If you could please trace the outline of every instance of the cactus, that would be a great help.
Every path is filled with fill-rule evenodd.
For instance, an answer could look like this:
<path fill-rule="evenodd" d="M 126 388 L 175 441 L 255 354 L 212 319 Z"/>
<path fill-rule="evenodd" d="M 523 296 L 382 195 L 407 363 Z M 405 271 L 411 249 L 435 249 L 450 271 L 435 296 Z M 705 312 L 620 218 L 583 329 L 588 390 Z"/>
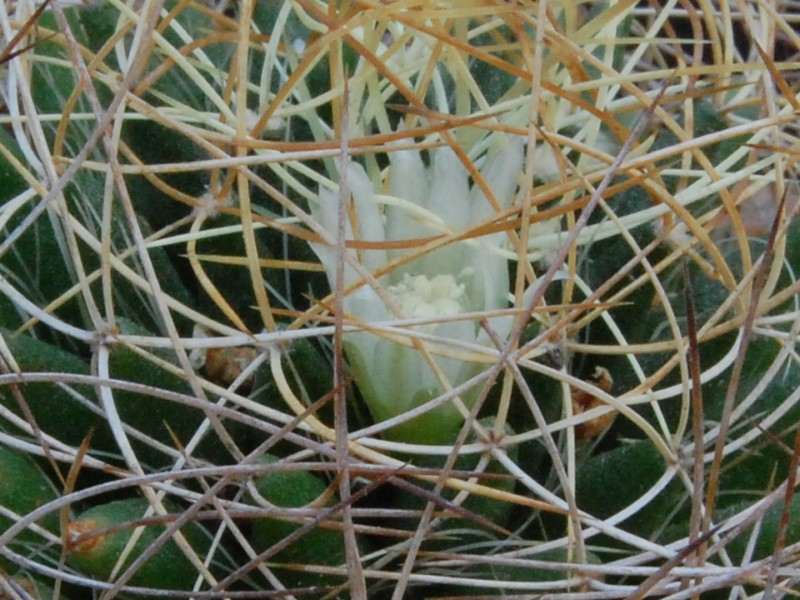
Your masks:
<path fill-rule="evenodd" d="M 252 523 L 252 544 L 258 552 L 270 552 L 271 556 L 267 560 L 272 563 L 294 565 L 296 570 L 306 566 L 319 564 L 338 567 L 346 563 L 342 535 L 339 530 L 323 528 L 322 524 L 311 528 L 307 533 L 292 543 L 286 541 L 306 524 L 271 518 L 258 518 Z M 323 506 L 331 504 L 324 501 L 327 486 L 314 474 L 305 470 L 289 471 L 276 470 L 264 474 L 253 483 L 259 499 L 277 508 L 302 508 L 307 505 L 312 507 L 321 501 Z M 297 570 L 287 574 L 283 579 L 290 587 L 298 587 L 341 584 L 345 578 L 317 575 Z M 259 462 L 265 464 L 280 465 L 280 458 L 266 454 Z M 272 552 L 273 547 L 278 544 L 289 544 L 282 550 Z"/>
<path fill-rule="evenodd" d="M 0 446 L 0 506 L 3 512 L 0 516 L 0 532 L 5 533 L 15 521 L 56 499 L 58 495 L 56 488 L 44 472 L 27 454 L 8 447 Z M 52 512 L 38 520 L 14 539 L 7 547 L 19 555 L 33 557 L 45 551 L 58 531 L 58 515 Z M 20 566 L 4 557 L 0 557 L 0 564 L 5 571 L 16 571 Z"/>
<path fill-rule="evenodd" d="M 150 505 L 146 500 L 135 498 L 94 505 L 69 523 L 66 529 L 68 562 L 77 569 L 102 581 L 111 581 L 113 576 L 122 573 L 145 552 L 150 552 L 153 545 L 165 529 L 165 525 L 141 524 L 137 522 L 146 517 Z M 162 589 L 190 589 L 198 575 L 196 568 L 173 539 L 169 539 L 145 561 L 128 579 L 129 584 Z M 211 540 L 199 524 L 190 523 L 185 532 L 186 538 L 196 552 L 206 552 Z"/>
<path fill-rule="evenodd" d="M 13 0 L 0 6 L 0 412 L 0 540 L 1 594 L 89 597 L 231 597 L 394 598 L 471 596 L 634 597 L 762 597 L 792 590 L 799 529 L 795 513 L 800 373 L 793 344 L 798 336 L 796 140 L 797 82 L 791 7 L 782 2 L 747 12 L 726 0 L 691 7 L 672 3 L 397 2 L 158 0 L 138 3 Z"/>

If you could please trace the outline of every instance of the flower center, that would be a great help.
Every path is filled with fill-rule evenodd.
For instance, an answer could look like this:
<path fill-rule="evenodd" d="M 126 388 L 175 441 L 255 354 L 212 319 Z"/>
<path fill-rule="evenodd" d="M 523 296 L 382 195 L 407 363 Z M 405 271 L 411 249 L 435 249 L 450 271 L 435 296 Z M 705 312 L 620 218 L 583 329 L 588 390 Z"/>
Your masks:
<path fill-rule="evenodd" d="M 400 309 L 401 316 L 405 318 L 432 318 L 457 315 L 461 312 L 461 300 L 465 293 L 465 288 L 463 284 L 458 284 L 452 275 L 437 275 L 430 279 L 424 275 L 414 275 L 404 274 L 403 281 L 397 285 L 388 287 L 388 291 Z"/>

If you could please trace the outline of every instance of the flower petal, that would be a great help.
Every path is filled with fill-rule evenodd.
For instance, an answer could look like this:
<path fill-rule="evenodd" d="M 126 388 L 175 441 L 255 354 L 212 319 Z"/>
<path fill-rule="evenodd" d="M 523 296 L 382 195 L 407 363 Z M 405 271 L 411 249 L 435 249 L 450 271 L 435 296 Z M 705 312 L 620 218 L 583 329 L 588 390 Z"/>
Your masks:
<path fill-rule="evenodd" d="M 503 208 L 510 206 L 518 186 L 518 179 L 523 167 L 524 151 L 522 138 L 515 137 L 507 140 L 500 150 L 481 171 L 483 176 L 497 203 Z M 478 186 L 473 186 L 472 193 L 472 217 L 474 223 L 494 216 L 495 211 L 483 192 Z"/>
<path fill-rule="evenodd" d="M 328 233 L 332 243 L 334 243 L 337 229 L 337 219 L 338 195 L 330 190 L 321 188 L 317 204 L 311 206 L 311 212 L 321 227 Z M 332 288 L 336 278 L 336 247 L 326 243 L 310 243 L 311 247 L 320 260 Z M 345 286 L 357 279 L 358 275 L 351 265 L 345 264 Z M 347 239 L 352 239 L 352 230 L 348 221 L 345 234 Z M 355 251 L 347 250 L 348 254 L 355 258 Z"/>
<path fill-rule="evenodd" d="M 470 310 L 485 310 L 490 311 L 505 308 L 508 304 L 507 297 L 510 286 L 510 281 L 508 269 L 508 261 L 503 257 L 490 251 L 479 248 L 470 248 L 465 252 L 471 268 L 471 278 L 467 283 L 467 295 L 471 302 Z M 502 233 L 491 236 L 492 240 L 502 242 Z"/>
<path fill-rule="evenodd" d="M 449 146 L 438 150 L 434 155 L 433 163 L 431 171 L 431 189 L 427 208 L 438 216 L 455 231 L 462 230 L 470 224 L 470 206 L 468 174 L 455 152 Z"/>
<path fill-rule="evenodd" d="M 375 197 L 372 183 L 361 165 L 351 162 L 348 168 L 348 182 L 352 195 L 355 208 L 355 213 L 358 223 L 359 240 L 377 242 L 385 242 L 385 236 L 383 218 L 378 207 Z M 386 251 L 382 250 L 364 250 L 359 253 L 363 264 L 369 271 L 373 272 L 387 263 Z"/>
<path fill-rule="evenodd" d="M 508 264 L 506 259 L 489 251 L 472 248 L 468 259 L 472 265 L 473 277 L 468 288 L 468 294 L 476 310 L 493 310 L 507 306 L 506 296 L 509 288 Z M 511 204 L 518 186 L 518 179 L 522 170 L 524 149 L 522 138 L 505 138 L 505 144 L 481 172 L 495 199 L 502 209 Z M 474 224 L 495 217 L 495 211 L 483 191 L 475 184 L 471 192 L 472 205 L 471 216 Z M 480 238 L 482 243 L 500 247 L 505 243 L 506 233 L 501 232 Z"/>
<path fill-rule="evenodd" d="M 401 150 L 389 154 L 391 166 L 390 194 L 396 197 L 402 198 L 421 206 L 427 206 L 429 194 L 429 186 L 428 175 L 419 153 L 412 150 Z M 392 241 L 412 239 L 429 235 L 425 228 L 410 218 L 402 208 L 395 206 L 387 206 L 386 213 L 387 220 L 386 227 L 386 233 L 387 239 Z"/>

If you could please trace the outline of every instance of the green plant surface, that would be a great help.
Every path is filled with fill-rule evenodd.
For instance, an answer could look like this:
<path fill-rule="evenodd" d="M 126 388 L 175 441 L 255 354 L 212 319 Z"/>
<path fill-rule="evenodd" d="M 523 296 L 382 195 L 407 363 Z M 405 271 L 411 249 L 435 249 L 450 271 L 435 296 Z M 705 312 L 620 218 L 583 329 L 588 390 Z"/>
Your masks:
<path fill-rule="evenodd" d="M 0 446 L 0 506 L 3 510 L 0 520 L 0 534 L 4 533 L 15 521 L 42 506 L 58 498 L 58 493 L 51 481 L 40 468 L 27 454 L 4 446 Z M 15 543 L 9 546 L 17 553 L 23 555 L 35 555 L 38 547 L 43 548 L 47 542 L 40 533 L 31 530 L 27 530 L 15 538 Z M 57 534 L 59 527 L 58 514 L 54 511 L 34 524 L 51 534 Z M 18 565 L 0 557 L 2 568 L 8 571 L 17 570 Z"/>
<path fill-rule="evenodd" d="M 339 566 L 345 564 L 344 539 L 341 532 L 318 524 L 293 541 L 284 541 L 308 523 L 274 518 L 258 518 L 253 521 L 251 534 L 253 547 L 259 552 L 269 551 L 273 546 L 288 544 L 277 552 L 271 552 L 267 560 L 279 569 L 283 566 L 287 569 L 284 580 L 289 587 L 329 586 L 343 583 L 343 578 L 330 575 L 322 575 L 303 571 L 303 566 Z M 300 508 L 324 500 L 327 486 L 315 473 L 299 470 L 286 471 L 275 469 L 255 479 L 254 487 L 261 499 L 279 510 L 283 508 Z M 258 463 L 280 467 L 280 461 L 276 456 L 266 455 Z"/>
<path fill-rule="evenodd" d="M 87 404 L 77 403 L 68 388 L 63 387 L 54 382 L 30 382 L 18 387 L 24 405 L 12 388 L 4 388 L 0 394 L 2 405 L 24 419 L 25 409 L 30 411 L 40 431 L 72 446 L 78 446 L 90 433 L 99 446 L 108 452 L 112 448 L 113 439 L 102 417 L 91 406 L 91 390 L 84 385 L 75 386 L 75 391 L 87 398 Z M 90 367 L 83 359 L 53 344 L 22 334 L 18 335 L 5 331 L 2 336 L 21 373 L 35 373 L 44 372 L 83 376 L 89 375 Z"/>
<path fill-rule="evenodd" d="M 165 529 L 163 524 L 144 524 L 142 529 L 137 528 L 138 521 L 145 516 L 150 503 L 142 499 L 128 499 L 97 505 L 85 511 L 69 523 L 66 534 L 68 538 L 67 559 L 70 565 L 84 573 L 102 581 L 111 581 L 114 574 L 119 575 L 145 552 L 151 552 L 150 556 L 128 580 L 131 585 L 160 589 L 190 589 L 197 578 L 196 568 L 173 539 L 169 539 L 154 553 L 149 548 Z M 181 531 L 193 549 L 202 555 L 208 549 L 210 542 L 208 535 L 198 523 L 191 523 Z M 135 535 L 137 540 L 131 542 Z"/>

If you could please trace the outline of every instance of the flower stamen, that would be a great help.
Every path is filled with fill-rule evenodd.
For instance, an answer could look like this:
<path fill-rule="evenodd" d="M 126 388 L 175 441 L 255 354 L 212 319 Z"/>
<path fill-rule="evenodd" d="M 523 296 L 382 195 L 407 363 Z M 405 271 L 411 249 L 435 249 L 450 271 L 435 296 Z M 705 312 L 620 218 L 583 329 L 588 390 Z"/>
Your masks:
<path fill-rule="evenodd" d="M 400 316 L 404 318 L 432 318 L 452 316 L 459 314 L 462 309 L 462 299 L 465 294 L 465 286 L 456 282 L 455 278 L 448 274 L 439 274 L 430 279 L 425 275 L 414 275 L 404 274 L 402 282 L 387 289 L 389 293 L 400 309 Z"/>

